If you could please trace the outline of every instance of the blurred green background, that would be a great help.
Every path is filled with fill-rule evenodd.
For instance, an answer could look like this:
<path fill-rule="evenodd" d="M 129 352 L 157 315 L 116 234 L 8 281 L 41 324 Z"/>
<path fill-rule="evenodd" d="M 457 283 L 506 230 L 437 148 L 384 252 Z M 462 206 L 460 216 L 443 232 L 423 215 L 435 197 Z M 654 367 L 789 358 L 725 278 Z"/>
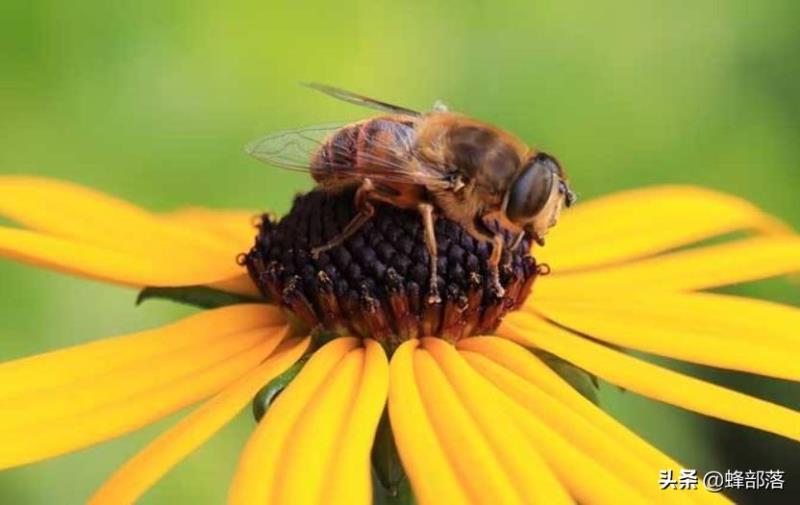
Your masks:
<path fill-rule="evenodd" d="M 363 1 L 359 2 L 153 1 L 125 2 L 4 0 L 0 5 L 0 173 L 28 173 L 74 180 L 160 211 L 190 204 L 286 211 L 294 193 L 312 186 L 308 177 L 272 169 L 244 156 L 242 145 L 265 132 L 312 123 L 356 119 L 368 113 L 298 86 L 300 80 L 325 82 L 415 108 L 425 108 L 441 97 L 453 108 L 494 123 L 559 156 L 583 199 L 621 189 L 659 183 L 694 183 L 742 195 L 800 228 L 800 149 L 800 4 L 794 1 L 752 2 L 497 2 Z M 8 359 L 61 346 L 156 326 L 188 311 L 159 301 L 135 309 L 133 292 L 0 261 L 0 358 Z M 798 449 L 773 437 L 738 429 L 604 387 L 601 394 L 608 408 L 690 468 L 797 468 Z M 0 503 L 80 503 L 119 464 L 172 422 L 173 418 L 136 434 L 48 462 L 0 474 Z M 254 422 L 244 414 L 147 494 L 144 503 L 222 503 L 241 447 Z M 683 367 L 799 408 L 797 385 Z M 733 290 L 800 305 L 797 286 L 775 280 Z M 786 493 L 746 497 L 752 503 L 799 503 Z M 800 472 L 786 479 L 797 486 Z"/>

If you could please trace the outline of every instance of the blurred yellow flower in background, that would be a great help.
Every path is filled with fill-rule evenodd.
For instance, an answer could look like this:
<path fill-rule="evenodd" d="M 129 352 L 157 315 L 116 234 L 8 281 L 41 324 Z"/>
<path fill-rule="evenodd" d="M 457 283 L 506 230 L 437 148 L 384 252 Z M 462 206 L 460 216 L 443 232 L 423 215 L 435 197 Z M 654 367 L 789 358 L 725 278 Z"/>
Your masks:
<path fill-rule="evenodd" d="M 419 503 L 641 503 L 726 502 L 724 496 L 699 490 L 671 494 L 658 488 L 659 470 L 682 467 L 599 409 L 546 364 L 541 352 L 558 357 L 598 377 L 633 392 L 694 411 L 800 440 L 800 413 L 659 366 L 624 352 L 629 349 L 696 363 L 796 381 L 800 380 L 800 309 L 752 299 L 702 292 L 712 288 L 800 271 L 800 237 L 778 221 L 739 198 L 692 187 L 659 187 L 625 192 L 580 204 L 563 218 L 536 259 L 549 263 L 553 274 L 540 278 L 523 308 L 508 315 L 494 335 L 465 338 L 454 345 L 438 338 L 408 339 L 389 358 L 376 340 L 342 337 L 323 343 L 297 333 L 279 308 L 265 303 L 235 257 L 253 244 L 252 212 L 191 209 L 161 215 L 69 183 L 30 177 L 1 177 L 0 215 L 19 223 L 20 228 L 0 227 L 0 255 L 61 272 L 134 287 L 208 286 L 253 300 L 200 312 L 163 328 L 112 338 L 0 364 L 0 467 L 7 468 L 44 460 L 128 433 L 195 403 L 200 405 L 117 470 L 90 499 L 92 503 L 130 503 L 237 414 L 262 388 L 311 350 L 313 355 L 268 410 L 245 447 L 230 492 L 229 503 L 370 503 L 373 496 L 370 453 L 385 406 L 398 453 L 416 499 Z M 713 238 L 743 232 L 749 236 L 711 245 L 688 246 Z"/>

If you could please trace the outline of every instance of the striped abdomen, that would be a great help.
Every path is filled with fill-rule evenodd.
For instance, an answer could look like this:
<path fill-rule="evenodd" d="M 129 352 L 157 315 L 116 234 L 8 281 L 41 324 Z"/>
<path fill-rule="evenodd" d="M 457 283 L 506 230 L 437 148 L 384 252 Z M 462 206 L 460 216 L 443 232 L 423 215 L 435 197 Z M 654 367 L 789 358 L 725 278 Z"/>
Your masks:
<path fill-rule="evenodd" d="M 314 157 L 311 164 L 311 172 L 315 180 L 321 184 L 330 187 L 342 186 L 354 184 L 371 173 L 385 173 L 389 171 L 402 171 L 411 158 L 416 136 L 417 120 L 406 116 L 382 116 L 349 125 L 338 130 L 327 138 Z"/>

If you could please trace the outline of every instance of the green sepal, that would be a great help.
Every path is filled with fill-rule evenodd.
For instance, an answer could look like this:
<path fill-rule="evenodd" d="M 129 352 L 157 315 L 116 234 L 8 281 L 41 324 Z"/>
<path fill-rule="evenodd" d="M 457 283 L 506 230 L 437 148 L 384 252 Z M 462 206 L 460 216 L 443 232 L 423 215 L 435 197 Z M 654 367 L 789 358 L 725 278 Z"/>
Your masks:
<path fill-rule="evenodd" d="M 145 287 L 139 294 L 136 301 L 136 305 L 152 299 L 163 299 L 206 309 L 216 308 L 234 304 L 251 303 L 266 303 L 267 299 L 239 295 L 204 286 L 195 286 L 165 287 Z"/>
<path fill-rule="evenodd" d="M 257 423 L 261 420 L 277 397 L 294 379 L 299 373 L 311 355 L 307 353 L 285 371 L 268 382 L 254 397 L 252 403 L 252 412 Z"/>
<path fill-rule="evenodd" d="M 411 488 L 410 483 L 405 476 L 396 486 L 394 494 L 391 494 L 388 490 L 383 489 L 384 494 L 383 496 L 385 505 L 415 505 L 416 501 Z"/>
<path fill-rule="evenodd" d="M 599 405 L 598 393 L 599 385 L 598 380 L 596 376 L 552 354 L 540 351 L 533 351 L 543 362 L 576 390 L 580 394 L 596 405 Z"/>
<path fill-rule="evenodd" d="M 322 327 L 323 326 L 319 326 L 309 331 L 312 337 L 312 340 L 315 348 L 320 348 L 333 340 L 342 336 L 334 332 L 328 330 Z"/>
<path fill-rule="evenodd" d="M 375 477 L 383 494 L 383 503 L 394 505 L 413 505 L 415 501 L 410 485 L 399 458 L 387 410 L 384 408 L 377 430 L 371 454 L 371 458 Z"/>

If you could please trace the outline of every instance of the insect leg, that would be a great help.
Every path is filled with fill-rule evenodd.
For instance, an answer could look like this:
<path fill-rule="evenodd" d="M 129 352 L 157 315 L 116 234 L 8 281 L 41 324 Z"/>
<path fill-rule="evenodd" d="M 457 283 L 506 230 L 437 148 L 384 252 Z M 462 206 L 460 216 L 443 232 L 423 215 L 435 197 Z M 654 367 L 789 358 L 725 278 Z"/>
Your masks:
<path fill-rule="evenodd" d="M 498 297 L 502 297 L 504 295 L 505 291 L 500 282 L 499 275 L 499 263 L 502 256 L 502 252 L 504 244 L 504 238 L 502 234 L 496 233 L 492 239 L 492 253 L 490 256 L 489 263 L 493 287 Z"/>
<path fill-rule="evenodd" d="M 519 247 L 523 240 L 525 236 L 526 232 L 525 230 L 519 232 L 517 236 L 515 237 L 513 242 L 510 246 L 510 250 L 514 251 L 515 250 Z"/>
<path fill-rule="evenodd" d="M 471 226 L 468 227 L 468 231 L 476 238 L 492 243 L 492 250 L 489 261 L 492 289 L 498 298 L 504 296 L 505 290 L 500 282 L 499 269 L 499 264 L 502 254 L 504 243 L 504 237 L 500 232 L 496 233 L 490 229 L 486 224 L 483 217 L 479 215 L 472 220 Z"/>
<path fill-rule="evenodd" d="M 311 251 L 312 256 L 315 260 L 322 253 L 339 246 L 358 231 L 361 227 L 373 217 L 375 213 L 375 209 L 373 205 L 369 200 L 370 193 L 374 191 L 374 185 L 370 179 L 365 179 L 356 192 L 354 204 L 358 212 L 345 227 L 340 234 L 335 237 L 325 244 L 314 248 Z"/>
<path fill-rule="evenodd" d="M 430 261 L 430 280 L 428 300 L 430 304 L 440 303 L 441 299 L 439 295 L 437 281 L 438 277 L 437 266 L 438 260 L 436 239 L 434 225 L 435 218 L 433 205 L 429 203 L 419 203 L 418 208 L 422 218 L 424 229 L 424 238 L 429 255 Z"/>

